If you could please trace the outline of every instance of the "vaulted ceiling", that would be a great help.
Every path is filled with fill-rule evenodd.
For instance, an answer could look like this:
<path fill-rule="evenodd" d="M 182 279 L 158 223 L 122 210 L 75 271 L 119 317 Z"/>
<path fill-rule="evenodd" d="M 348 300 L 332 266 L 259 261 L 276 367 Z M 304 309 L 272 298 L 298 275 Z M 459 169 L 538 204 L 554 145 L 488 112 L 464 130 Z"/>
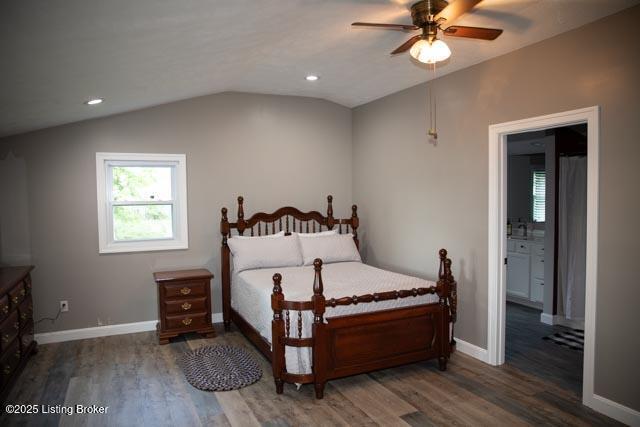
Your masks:
<path fill-rule="evenodd" d="M 388 53 L 410 37 L 408 32 L 354 29 L 349 26 L 354 21 L 411 23 L 407 0 L 21 0 L 1 2 L 0 10 L 0 137 L 223 91 L 238 91 L 318 97 L 353 107 L 427 80 L 432 77 L 406 54 L 393 57 Z M 438 75 L 446 74 L 583 25 L 636 4 L 639 0 L 484 0 L 474 12 L 455 22 L 460 25 L 496 27 L 506 31 L 494 42 L 447 38 L 453 57 L 438 69 Z M 106 102 L 94 108 L 82 103 L 92 97 L 104 97 Z M 321 80 L 311 83 L 303 78 L 308 74 L 318 74 Z"/>

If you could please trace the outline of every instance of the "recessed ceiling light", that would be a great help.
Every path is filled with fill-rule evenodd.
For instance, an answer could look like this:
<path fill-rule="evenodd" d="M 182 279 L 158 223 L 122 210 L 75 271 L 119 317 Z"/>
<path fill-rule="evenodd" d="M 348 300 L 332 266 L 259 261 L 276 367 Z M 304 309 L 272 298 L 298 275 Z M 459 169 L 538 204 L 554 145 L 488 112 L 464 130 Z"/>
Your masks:
<path fill-rule="evenodd" d="M 93 98 L 95 99 L 91 99 L 85 102 L 86 105 L 97 105 L 103 103 L 104 99 L 100 98 Z"/>
<path fill-rule="evenodd" d="M 319 76 L 315 75 L 308 75 L 304 78 L 308 81 L 317 81 L 319 78 Z"/>

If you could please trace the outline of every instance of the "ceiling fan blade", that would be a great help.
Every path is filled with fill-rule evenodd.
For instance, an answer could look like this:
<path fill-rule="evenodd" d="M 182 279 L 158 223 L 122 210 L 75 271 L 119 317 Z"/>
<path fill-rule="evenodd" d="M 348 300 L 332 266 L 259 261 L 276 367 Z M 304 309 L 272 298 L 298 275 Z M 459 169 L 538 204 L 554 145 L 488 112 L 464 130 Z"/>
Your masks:
<path fill-rule="evenodd" d="M 414 25 L 396 24 L 371 23 L 359 22 L 354 22 L 351 26 L 356 26 L 369 27 L 380 28 L 400 30 L 416 30 L 420 28 Z"/>
<path fill-rule="evenodd" d="M 483 0 L 455 0 L 446 7 L 439 13 L 434 17 L 435 21 L 439 21 L 443 19 L 448 23 L 452 23 L 456 19 L 469 11 L 479 3 Z"/>
<path fill-rule="evenodd" d="M 396 54 L 404 52 L 408 50 L 418 41 L 422 38 L 422 35 L 416 35 L 411 38 L 403 44 L 394 50 L 391 54 Z"/>
<path fill-rule="evenodd" d="M 476 27 L 460 26 L 451 26 L 443 29 L 443 33 L 448 36 L 460 37 L 477 39 L 488 40 L 494 40 L 503 33 L 503 29 L 496 29 Z"/>

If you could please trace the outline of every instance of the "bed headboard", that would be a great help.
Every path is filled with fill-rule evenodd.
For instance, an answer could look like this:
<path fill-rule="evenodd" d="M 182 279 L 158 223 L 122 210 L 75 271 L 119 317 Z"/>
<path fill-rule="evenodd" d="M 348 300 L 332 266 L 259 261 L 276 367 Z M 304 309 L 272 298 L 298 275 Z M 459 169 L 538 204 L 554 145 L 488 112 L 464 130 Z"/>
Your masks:
<path fill-rule="evenodd" d="M 229 222 L 227 207 L 222 207 L 221 214 L 220 231 L 222 235 L 221 264 L 221 272 L 224 327 L 229 330 L 231 320 L 230 291 L 231 281 L 230 270 L 230 251 L 226 240 L 231 237 L 234 229 L 239 235 L 262 236 L 278 233 L 283 230 L 287 236 L 293 232 L 310 233 L 336 229 L 341 234 L 352 233 L 355 244 L 359 247 L 357 232 L 359 221 L 356 204 L 352 206 L 352 212 L 350 217 L 344 219 L 334 218 L 332 204 L 333 198 L 330 194 L 327 198 L 327 205 L 326 216 L 318 211 L 303 212 L 296 208 L 288 206 L 280 208 L 271 213 L 257 212 L 245 220 L 244 205 L 244 200 L 242 196 L 238 197 L 237 222 Z"/>

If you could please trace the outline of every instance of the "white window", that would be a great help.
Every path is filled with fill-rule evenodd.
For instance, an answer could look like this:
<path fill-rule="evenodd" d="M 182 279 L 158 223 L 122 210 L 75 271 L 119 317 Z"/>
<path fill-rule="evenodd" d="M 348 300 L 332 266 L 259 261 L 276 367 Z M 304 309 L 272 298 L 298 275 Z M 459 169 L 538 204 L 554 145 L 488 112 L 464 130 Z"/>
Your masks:
<path fill-rule="evenodd" d="M 186 173 L 186 155 L 180 154 L 96 153 L 96 164 L 99 237 L 99 253 L 106 253 L 188 249 Z"/>
<path fill-rule="evenodd" d="M 545 222 L 545 212 L 546 206 L 545 202 L 546 184 L 546 174 L 544 170 L 537 170 L 532 172 L 532 202 L 533 222 Z"/>

